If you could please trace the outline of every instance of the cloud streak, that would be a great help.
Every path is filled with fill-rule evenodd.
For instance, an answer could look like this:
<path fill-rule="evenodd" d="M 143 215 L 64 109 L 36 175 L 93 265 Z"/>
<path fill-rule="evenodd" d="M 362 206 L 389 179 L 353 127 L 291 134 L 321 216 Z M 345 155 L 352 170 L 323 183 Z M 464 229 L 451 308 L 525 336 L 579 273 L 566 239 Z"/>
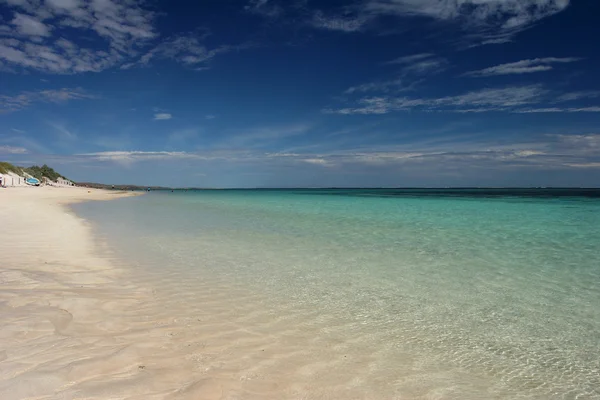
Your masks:
<path fill-rule="evenodd" d="M 560 106 L 554 104 L 572 102 L 600 97 L 600 91 L 587 91 L 564 93 L 559 95 L 541 85 L 527 85 L 480 89 L 457 95 L 428 98 L 417 98 L 405 96 L 394 96 L 388 95 L 387 85 L 392 83 L 383 82 L 358 86 L 348 89 L 344 94 L 352 94 L 378 91 L 382 94 L 375 96 L 367 96 L 351 101 L 354 105 L 350 107 L 338 108 L 327 108 L 322 111 L 327 114 L 358 115 L 381 114 L 404 111 L 439 112 L 472 113 L 497 112 L 526 113 L 591 113 L 600 112 L 600 106 L 592 105 Z"/>
<path fill-rule="evenodd" d="M 542 169 L 596 168 L 600 167 L 600 134 L 548 134 L 538 136 L 536 140 L 511 142 L 483 141 L 461 141 L 453 144 L 418 142 L 411 144 L 387 146 L 388 150 L 366 149 L 350 149 L 342 151 L 321 153 L 265 152 L 259 149 L 242 151 L 234 150 L 221 150 L 197 152 L 131 151 L 115 151 L 83 154 L 74 156 L 84 162 L 95 161 L 128 164 L 149 161 L 167 161 L 226 162 L 230 165 L 255 166 L 295 166 L 299 168 L 336 168 L 342 171 L 352 167 L 367 168 L 392 168 L 413 166 L 417 168 L 462 166 L 470 168 L 479 167 L 537 168 Z"/>
<path fill-rule="evenodd" d="M 552 70 L 554 68 L 552 64 L 563 64 L 576 62 L 582 59 L 571 57 L 567 58 L 560 58 L 550 57 L 548 58 L 544 58 L 528 59 L 515 62 L 502 64 L 476 71 L 467 72 L 463 76 L 480 77 L 484 77 L 500 75 L 524 74 L 540 72 Z"/>
<path fill-rule="evenodd" d="M 157 113 L 155 114 L 154 115 L 154 120 L 168 120 L 172 119 L 172 114 L 168 113 Z"/>
<path fill-rule="evenodd" d="M 18 155 L 27 154 L 30 152 L 28 150 L 22 147 L 17 147 L 6 145 L 0 145 L 0 154 L 14 155 Z"/>
<path fill-rule="evenodd" d="M 244 8 L 248 12 L 260 15 L 266 17 L 275 18 L 280 16 L 284 14 L 284 10 L 280 5 L 274 4 L 272 0 L 250 0 Z"/>
<path fill-rule="evenodd" d="M 365 24 L 369 22 L 369 18 L 365 17 L 327 16 L 322 11 L 316 11 L 309 21 L 309 25 L 319 29 L 335 31 L 347 32 L 347 33 L 360 31 L 364 28 Z"/>
<path fill-rule="evenodd" d="M 157 14 L 147 8 L 145 0 L 97 0 L 91 1 L 69 0 L 48 0 L 41 3 L 36 0 L 0 0 L 0 4 L 4 3 L 15 15 L 9 23 L 3 25 L 0 19 L 0 67 L 7 71 L 33 70 L 56 74 L 74 74 L 88 72 L 98 72 L 115 67 L 130 68 L 137 65 L 147 65 L 151 60 L 170 59 L 191 67 L 202 66 L 217 55 L 244 48 L 246 46 L 218 46 L 210 50 L 200 42 L 207 35 L 183 34 L 159 41 L 160 37 L 155 21 Z"/>
<path fill-rule="evenodd" d="M 463 24 L 465 28 L 472 32 L 472 36 L 486 43 L 499 43 L 509 41 L 512 36 L 529 28 L 538 21 L 563 11 L 569 6 L 570 0 L 366 0 L 363 6 L 363 11 L 376 15 L 395 15 L 401 17 L 418 17 L 427 18 L 439 21 L 449 21 Z"/>
<path fill-rule="evenodd" d="M 298 2 L 291 6 L 285 8 L 271 0 L 252 0 L 244 7 L 248 11 L 270 18 L 281 18 L 288 14 L 292 14 L 295 20 L 302 20 L 308 25 L 318 29 L 326 29 L 344 32 L 354 32 L 362 30 L 368 25 L 376 26 L 377 19 L 388 18 L 418 18 L 453 24 L 463 32 L 471 42 L 484 43 L 503 43 L 511 40 L 513 36 L 531 27 L 541 20 L 563 11 L 570 5 L 570 0 L 358 0 L 335 10 L 331 10 L 326 14 L 319 10 L 309 11 L 306 2 Z"/>
<path fill-rule="evenodd" d="M 45 90 L 34 92 L 24 92 L 16 96 L 0 95 L 0 113 L 14 112 L 25 108 L 34 103 L 62 103 L 74 100 L 79 100 L 92 99 L 96 98 L 95 96 L 87 93 L 82 88 L 64 88 L 56 90 Z"/>
<path fill-rule="evenodd" d="M 465 112 L 464 110 L 486 112 L 539 103 L 548 92 L 539 85 L 530 85 L 528 86 L 514 86 L 502 88 L 476 90 L 459 95 L 434 98 L 418 98 L 382 96 L 376 97 L 366 97 L 359 100 L 359 106 L 339 109 L 329 109 L 323 110 L 327 113 L 350 115 L 351 114 L 385 114 L 395 111 L 406 111 L 411 110 Z"/>
<path fill-rule="evenodd" d="M 429 75 L 441 72 L 446 68 L 448 61 L 443 58 L 430 53 L 422 53 L 400 57 L 385 63 L 384 65 L 397 65 L 401 66 L 401 73 L 404 75 Z"/>

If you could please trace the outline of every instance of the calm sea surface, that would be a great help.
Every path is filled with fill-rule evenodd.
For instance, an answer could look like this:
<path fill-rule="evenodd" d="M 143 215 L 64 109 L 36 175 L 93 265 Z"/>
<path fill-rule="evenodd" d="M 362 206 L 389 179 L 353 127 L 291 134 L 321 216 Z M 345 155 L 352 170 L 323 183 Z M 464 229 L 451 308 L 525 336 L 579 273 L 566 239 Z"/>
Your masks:
<path fill-rule="evenodd" d="M 245 190 L 153 192 L 142 197 L 75 205 L 74 210 L 94 222 L 95 230 L 141 273 L 151 277 L 164 304 L 191 316 L 212 309 L 226 314 L 233 324 L 274 345 L 271 359 L 253 368 L 256 379 L 278 380 L 283 370 L 289 371 L 286 381 L 307 379 L 312 386 L 295 388 L 295 398 L 341 398 L 350 394 L 357 398 L 556 399 L 600 399 L 600 190 Z M 227 299 L 228 311 L 205 303 L 210 293 Z M 233 293 L 248 293 L 237 300 Z"/>

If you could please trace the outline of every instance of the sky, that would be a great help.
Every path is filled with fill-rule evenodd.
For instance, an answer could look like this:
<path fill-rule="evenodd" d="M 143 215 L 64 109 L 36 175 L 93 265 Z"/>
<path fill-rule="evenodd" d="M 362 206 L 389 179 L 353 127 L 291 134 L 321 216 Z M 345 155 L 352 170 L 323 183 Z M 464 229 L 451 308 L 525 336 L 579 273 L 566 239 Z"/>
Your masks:
<path fill-rule="evenodd" d="M 46 163 L 74 181 L 188 187 L 299 187 L 600 186 L 600 47 L 599 0 L 205 0 L 201 1 L 91 0 L 0 0 L 0 159 L 25 166 Z"/>

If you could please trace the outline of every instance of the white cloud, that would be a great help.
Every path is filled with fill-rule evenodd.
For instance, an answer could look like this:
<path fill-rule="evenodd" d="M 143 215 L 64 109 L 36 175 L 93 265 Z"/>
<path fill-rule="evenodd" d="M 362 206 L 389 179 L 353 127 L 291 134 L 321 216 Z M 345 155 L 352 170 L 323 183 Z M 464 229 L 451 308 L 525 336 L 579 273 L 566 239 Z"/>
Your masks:
<path fill-rule="evenodd" d="M 596 98 L 600 97 L 600 91 L 578 91 L 580 92 L 575 92 L 567 93 L 558 97 L 556 101 L 562 102 L 575 101 L 583 99 Z"/>
<path fill-rule="evenodd" d="M 569 108 L 569 112 L 600 112 L 600 107 L 596 106 L 592 106 L 592 107 Z"/>
<path fill-rule="evenodd" d="M 14 19 L 10 22 L 16 29 L 20 33 L 24 35 L 37 36 L 50 36 L 50 30 L 48 26 L 36 19 L 30 16 L 24 14 L 16 13 Z"/>
<path fill-rule="evenodd" d="M 93 99 L 95 96 L 88 94 L 80 88 L 68 89 L 70 88 L 64 88 L 57 90 L 46 90 L 34 92 L 24 92 L 16 96 L 0 95 L 0 113 L 7 112 L 17 111 L 26 107 L 33 103 L 40 102 L 60 103 L 72 100 Z"/>
<path fill-rule="evenodd" d="M 154 120 L 168 120 L 172 118 L 172 115 L 168 113 L 156 113 L 154 116 Z"/>
<path fill-rule="evenodd" d="M 402 65 L 406 64 L 410 64 L 424 60 L 430 58 L 435 57 L 435 55 L 430 53 L 421 53 L 417 54 L 406 56 L 399 57 L 391 61 L 384 63 L 387 64 L 398 64 Z"/>
<path fill-rule="evenodd" d="M 204 164 L 209 162 L 225 163 L 232 167 L 239 166 L 251 168 L 253 166 L 338 169 L 344 171 L 356 167 L 363 171 L 367 168 L 429 168 L 440 167 L 444 169 L 461 166 L 469 169 L 481 167 L 490 168 L 534 168 L 549 169 L 596 168 L 600 162 L 600 133 L 580 133 L 578 134 L 551 134 L 527 135 L 520 139 L 515 139 L 477 135 L 463 135 L 418 139 L 400 144 L 390 144 L 370 147 L 347 148 L 343 150 L 327 151 L 266 151 L 260 147 L 247 147 L 242 150 L 235 147 L 214 149 L 195 152 L 171 151 L 113 151 L 99 152 L 69 156 L 75 162 L 88 163 L 92 161 L 116 163 L 126 165 L 145 161 L 183 162 L 187 165 L 194 163 L 202 170 L 208 167 Z"/>
<path fill-rule="evenodd" d="M 28 150 L 22 147 L 17 147 L 5 145 L 0 145 L 0 154 L 27 154 Z"/>
<path fill-rule="evenodd" d="M 506 110 L 518 106 L 539 103 L 548 92 L 539 85 L 530 85 L 528 86 L 515 86 L 492 89 L 485 89 L 468 92 L 462 95 L 448 96 L 436 98 L 382 97 L 368 97 L 360 99 L 358 107 L 335 109 L 326 109 L 325 113 L 347 114 L 384 114 L 395 111 L 405 111 L 415 109 L 425 111 L 480 112 Z"/>
<path fill-rule="evenodd" d="M 246 11 L 264 16 L 273 18 L 278 17 L 284 14 L 284 11 L 282 7 L 276 4 L 271 0 L 250 0 L 244 8 Z"/>
<path fill-rule="evenodd" d="M 350 94 L 370 92 L 378 92 L 383 93 L 413 91 L 423 80 L 415 80 L 415 76 L 433 75 L 442 72 L 448 64 L 447 60 L 430 53 L 422 53 L 418 54 L 400 57 L 391 61 L 384 63 L 384 65 L 397 65 L 401 66 L 399 73 L 400 77 L 392 80 L 371 82 L 351 87 L 344 91 L 344 94 Z"/>
<path fill-rule="evenodd" d="M 465 76 L 482 77 L 498 75 L 523 74 L 552 70 L 553 68 L 552 64 L 563 63 L 572 63 L 580 60 L 580 58 L 568 57 L 570 58 L 561 58 L 549 57 L 547 58 L 540 58 L 523 60 L 515 62 L 503 64 L 483 69 L 478 71 L 474 71 L 464 74 Z"/>
<path fill-rule="evenodd" d="M 545 168 L 596 167 L 600 158 L 600 134 L 583 134 L 561 135 L 547 134 L 537 136 L 535 140 L 500 143 L 496 141 L 460 141 L 455 143 L 444 141 L 438 144 L 420 143 L 391 146 L 385 151 L 359 149 L 320 154 L 276 154 L 281 158 L 286 157 L 305 162 L 332 167 L 336 166 L 343 168 L 349 165 L 387 166 L 412 164 L 423 166 L 439 163 L 446 165 L 468 162 L 470 168 L 479 165 L 488 165 L 523 166 Z"/>
<path fill-rule="evenodd" d="M 37 0 L 0 0 L 0 4 L 6 4 L 14 16 L 9 25 L 0 23 L 0 67 L 9 72 L 18 72 L 24 69 L 59 74 L 72 74 L 86 72 L 97 72 L 117 66 L 124 68 L 146 64 L 153 58 L 170 58 L 189 66 L 200 66 L 219 54 L 246 47 L 242 46 L 221 46 L 210 50 L 199 42 L 207 35 L 183 35 L 158 43 L 159 34 L 155 23 L 156 13 L 147 8 L 145 0 L 95 0 L 91 1 L 71 0 L 47 0 L 41 3 Z"/>
<path fill-rule="evenodd" d="M 51 6 L 59 10 L 73 10 L 77 9 L 81 6 L 81 2 L 78 0 L 46 0 L 47 3 Z"/>
<path fill-rule="evenodd" d="M 144 46 L 157 35 L 153 22 L 155 13 L 143 8 L 143 0 L 126 0 L 122 1 L 98 0 L 87 2 L 76 0 L 49 0 L 44 3 L 29 1 L 0 0 L 9 5 L 16 14 L 11 23 L 18 28 L 13 36 L 8 32 L 8 38 L 0 40 L 0 59 L 14 67 L 37 70 L 51 73 L 68 74 L 92 71 L 96 72 L 119 64 L 137 55 L 138 49 Z M 70 37 L 81 37 L 86 39 L 73 42 L 63 39 L 67 30 Z M 90 45 L 90 38 L 95 39 L 95 46 Z M 74 30 L 78 35 L 72 35 Z"/>
<path fill-rule="evenodd" d="M 113 162 L 126 165 L 142 161 L 174 160 L 189 159 L 204 159 L 204 157 L 194 153 L 185 152 L 149 151 L 109 151 L 105 152 L 88 153 L 76 155 L 84 160 L 91 159 L 104 162 Z"/>
<path fill-rule="evenodd" d="M 476 33 L 483 41 L 490 43 L 497 43 L 509 40 L 511 36 L 532 26 L 535 22 L 565 10 L 569 6 L 570 0 L 365 0 L 364 11 L 379 15 L 390 15 L 420 17 L 424 17 L 442 21 L 456 21 L 463 24 L 464 28 Z"/>
<path fill-rule="evenodd" d="M 430 53 L 421 53 L 412 55 L 400 57 L 388 62 L 384 63 L 384 65 L 400 65 L 402 68 L 401 73 L 405 75 L 422 75 L 435 74 L 443 71 L 446 67 L 448 63 L 446 59 L 442 58 Z"/>
<path fill-rule="evenodd" d="M 591 162 L 587 163 L 573 163 L 565 164 L 568 166 L 576 168 L 599 168 L 600 170 L 600 162 Z"/>
<path fill-rule="evenodd" d="M 600 112 L 600 107 L 586 107 L 574 108 L 576 107 L 566 108 L 550 107 L 548 108 L 539 108 L 529 109 L 515 110 L 512 112 L 519 113 L 581 113 L 590 112 L 588 113 Z"/>
<path fill-rule="evenodd" d="M 600 150 L 600 134 L 577 134 L 567 135 L 562 134 L 558 135 L 551 135 L 558 139 L 562 143 L 566 145 L 570 148 L 575 148 L 582 149 L 585 151 L 596 150 Z"/>
<path fill-rule="evenodd" d="M 356 17 L 334 16 L 326 16 L 322 11 L 316 11 L 310 21 L 310 23 L 313 27 L 321 29 L 346 32 L 353 32 L 360 31 L 369 20 L 367 17 Z"/>
<path fill-rule="evenodd" d="M 534 85 L 512 86 L 496 88 L 487 88 L 456 95 L 433 98 L 416 98 L 404 96 L 391 96 L 387 94 L 398 84 L 397 93 L 402 91 L 399 85 L 401 80 L 396 81 L 373 83 L 352 87 L 345 91 L 347 95 L 369 92 L 379 92 L 377 96 L 369 96 L 350 100 L 354 105 L 350 107 L 337 108 L 327 108 L 322 111 L 329 114 L 385 114 L 397 111 L 408 111 L 474 113 L 480 113 L 498 111 L 517 113 L 591 113 L 600 112 L 600 106 L 592 105 L 573 107 L 555 107 L 556 103 L 567 102 L 600 97 L 600 91 L 586 91 L 565 93 L 558 95 L 541 85 Z M 409 86 L 406 91 L 411 90 Z"/>
<path fill-rule="evenodd" d="M 489 106 L 510 107 L 523 105 L 538 102 L 547 91 L 538 85 L 531 85 L 527 86 L 514 86 L 496 89 L 485 89 L 469 92 L 465 94 L 456 96 L 449 96 L 432 100 L 433 105 L 461 106 Z"/>
<path fill-rule="evenodd" d="M 335 165 L 332 162 L 322 158 L 303 158 L 305 159 L 300 158 L 301 161 L 305 163 L 316 165 L 324 166 L 326 167 Z"/>
<path fill-rule="evenodd" d="M 208 49 L 201 41 L 205 36 L 176 36 L 166 40 L 143 55 L 139 60 L 136 64 L 146 65 L 155 59 L 172 59 L 185 65 L 191 67 L 202 66 L 197 70 L 202 70 L 207 69 L 204 65 L 218 55 L 242 49 L 248 47 L 248 45 L 234 46 L 222 46 L 212 49 Z M 136 63 L 124 65 L 123 68 L 129 68 L 135 65 Z"/>
<path fill-rule="evenodd" d="M 439 58 L 433 58 L 413 63 L 404 67 L 402 71 L 405 74 L 414 74 L 421 75 L 438 73 L 442 71 L 446 68 L 447 62 L 445 59 Z"/>
<path fill-rule="evenodd" d="M 337 11 L 331 9 L 327 16 L 321 11 L 310 12 L 307 1 L 292 2 L 285 9 L 273 0 L 250 0 L 244 10 L 272 18 L 280 18 L 287 14 L 292 15 L 295 22 L 299 20 L 318 29 L 327 29 L 345 32 L 357 32 L 378 18 L 391 16 L 399 18 L 409 17 L 426 18 L 437 21 L 452 22 L 473 41 L 480 43 L 501 43 L 509 41 L 516 34 L 529 28 L 539 21 L 565 10 L 570 5 L 570 0 L 358 0 L 339 7 Z"/>

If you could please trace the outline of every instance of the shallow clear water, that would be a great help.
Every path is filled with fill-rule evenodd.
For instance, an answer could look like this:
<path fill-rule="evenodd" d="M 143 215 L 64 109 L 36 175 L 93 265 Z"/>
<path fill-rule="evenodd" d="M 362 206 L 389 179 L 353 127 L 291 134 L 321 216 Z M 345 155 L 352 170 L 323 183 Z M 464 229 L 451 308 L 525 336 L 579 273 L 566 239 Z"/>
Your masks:
<path fill-rule="evenodd" d="M 326 398 L 340 394 L 342 385 L 358 398 L 473 398 L 600 399 L 600 192 L 542 191 L 444 191 L 335 190 L 237 191 L 158 192 L 137 198 L 75 205 L 76 212 L 96 222 L 96 230 L 138 266 L 139 271 L 164 284 L 162 301 L 188 305 L 189 313 L 201 312 L 208 291 L 222 297 L 241 289 L 251 294 L 241 298 L 233 323 L 281 342 L 273 368 L 290 368 L 282 360 L 294 360 L 292 352 L 286 355 L 282 338 L 309 332 L 312 337 L 304 358 L 296 360 L 296 374 L 311 374 L 321 397 L 303 393 L 306 398 Z M 265 323 L 267 319 L 285 321 L 286 330 Z M 260 371 L 263 378 L 272 372 L 266 367 Z M 332 384 L 343 373 L 342 384 Z M 230 307 L 236 307 L 236 298 L 230 298 Z M 357 362 L 348 364 L 349 354 Z"/>

